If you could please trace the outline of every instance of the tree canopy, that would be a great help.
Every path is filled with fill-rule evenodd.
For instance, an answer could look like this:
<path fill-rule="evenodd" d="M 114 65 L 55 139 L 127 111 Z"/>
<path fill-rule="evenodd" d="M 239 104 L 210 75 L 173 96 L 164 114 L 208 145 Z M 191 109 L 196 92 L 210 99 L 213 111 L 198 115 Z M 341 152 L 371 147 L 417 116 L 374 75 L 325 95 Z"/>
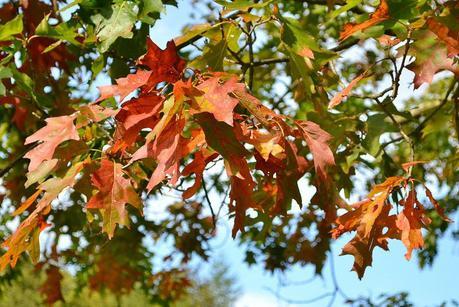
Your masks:
<path fill-rule="evenodd" d="M 403 242 L 408 261 L 416 250 L 421 268 L 434 262 L 438 240 L 454 224 L 451 218 L 458 211 L 459 173 L 459 2 L 434 0 L 329 0 L 273 1 L 221 0 L 194 2 L 201 22 L 188 25 L 181 36 L 172 38 L 162 50 L 155 42 L 156 33 L 149 30 L 175 0 L 11 0 L 0 6 L 0 118 L 1 234 L 4 238 L 0 270 L 13 277 L 15 265 L 25 254 L 47 274 L 47 301 L 52 304 L 60 299 L 61 268 L 69 267 L 95 291 L 106 287 L 116 294 L 128 292 L 138 285 L 163 305 L 175 301 L 190 285 L 185 266 L 194 256 L 205 260 L 219 221 L 231 221 L 233 238 L 246 246 L 246 263 L 261 263 L 269 271 L 285 270 L 296 264 L 312 265 L 320 275 L 332 241 L 346 233 L 352 234 L 342 253 L 354 257 L 353 269 L 360 279 L 371 264 L 374 248 L 388 249 L 389 239 Z M 160 218 L 147 213 L 150 199 L 164 200 L 170 194 L 177 198 Z M 157 244 L 168 244 L 167 254 L 154 264 Z M 92 89 L 106 79 L 95 98 Z"/>

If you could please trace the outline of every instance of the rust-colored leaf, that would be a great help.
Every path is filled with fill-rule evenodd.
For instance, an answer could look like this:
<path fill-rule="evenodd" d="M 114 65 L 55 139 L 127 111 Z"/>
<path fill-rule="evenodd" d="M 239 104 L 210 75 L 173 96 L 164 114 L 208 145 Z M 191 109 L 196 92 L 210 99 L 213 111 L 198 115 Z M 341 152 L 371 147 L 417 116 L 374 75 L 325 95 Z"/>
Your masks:
<path fill-rule="evenodd" d="M 117 224 L 128 226 L 129 218 L 125 206 L 129 204 L 139 209 L 142 207 L 142 202 L 132 186 L 130 180 L 126 178 L 121 165 L 104 158 L 101 162 L 101 166 L 91 177 L 93 186 L 97 188 L 97 193 L 87 202 L 87 209 L 100 209 L 103 217 L 103 230 L 108 234 L 109 238 L 112 238 Z"/>
<path fill-rule="evenodd" d="M 379 5 L 375 12 L 371 14 L 369 19 L 361 23 L 355 24 L 357 23 L 349 23 L 344 26 L 344 28 L 340 34 L 340 41 L 344 40 L 359 31 L 362 31 L 381 22 L 386 20 L 390 18 L 389 13 L 389 8 L 388 4 L 386 0 L 381 0 Z"/>
<path fill-rule="evenodd" d="M 322 129 L 317 124 L 310 121 L 297 121 L 297 125 L 299 128 L 313 156 L 315 169 L 319 177 L 326 181 L 329 180 L 327 172 L 327 168 L 331 166 L 335 165 L 334 155 L 329 146 L 329 143 L 331 139 L 331 135 Z"/>
<path fill-rule="evenodd" d="M 146 66 L 150 69 L 151 75 L 147 83 L 147 88 L 152 88 L 161 82 L 166 82 L 173 83 L 179 79 L 187 63 L 178 55 L 176 46 L 173 40 L 168 42 L 165 50 L 160 49 L 151 39 L 147 39 L 147 53 L 138 59 L 138 64 Z"/>
<path fill-rule="evenodd" d="M 335 107 L 341 103 L 350 93 L 355 86 L 356 86 L 358 82 L 366 76 L 366 70 L 365 72 L 359 75 L 350 82 L 343 90 L 338 93 L 331 99 L 329 103 L 328 108 L 331 109 Z"/>
<path fill-rule="evenodd" d="M 453 57 L 459 54 L 459 30 L 454 30 L 450 28 L 444 24 L 438 21 L 434 17 L 429 17 L 426 22 L 429 29 L 440 39 L 446 44 L 448 51 L 448 57 Z M 458 23 L 459 21 L 459 16 L 455 16 Z"/>

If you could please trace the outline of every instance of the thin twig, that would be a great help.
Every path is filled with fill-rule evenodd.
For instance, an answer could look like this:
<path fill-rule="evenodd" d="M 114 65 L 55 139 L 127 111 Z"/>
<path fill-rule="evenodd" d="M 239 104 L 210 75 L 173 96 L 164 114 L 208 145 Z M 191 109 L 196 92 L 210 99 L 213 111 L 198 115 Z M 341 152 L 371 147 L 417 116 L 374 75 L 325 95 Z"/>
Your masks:
<path fill-rule="evenodd" d="M 202 183 L 203 191 L 204 189 L 205 198 L 208 204 L 209 208 L 211 212 L 212 219 L 213 225 L 213 229 L 217 228 L 216 227 L 216 216 L 214 211 L 210 200 L 208 191 L 205 184 L 205 180 L 203 180 Z"/>

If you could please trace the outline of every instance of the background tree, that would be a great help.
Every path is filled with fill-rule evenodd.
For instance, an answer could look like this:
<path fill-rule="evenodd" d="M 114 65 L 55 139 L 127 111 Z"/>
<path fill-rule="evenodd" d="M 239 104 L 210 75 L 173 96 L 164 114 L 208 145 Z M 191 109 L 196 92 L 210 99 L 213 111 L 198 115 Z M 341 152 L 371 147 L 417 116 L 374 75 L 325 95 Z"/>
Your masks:
<path fill-rule="evenodd" d="M 228 268 L 226 265 L 219 263 L 213 263 L 210 276 L 204 276 L 195 272 L 189 272 L 192 279 L 190 286 L 186 291 L 173 306 L 189 307 L 198 305 L 201 306 L 210 306 L 229 307 L 238 294 L 237 283 L 235 279 L 229 275 Z M 55 306 L 70 306 L 75 307 L 82 306 L 161 306 L 153 302 L 151 296 L 146 294 L 143 290 L 136 287 L 129 293 L 113 293 L 107 290 L 99 292 L 91 291 L 90 285 L 78 284 L 81 282 L 65 271 L 62 275 L 62 294 L 63 300 L 55 303 Z M 42 286 L 46 280 L 46 273 L 36 269 L 29 265 L 23 265 L 19 270 L 18 276 L 9 283 L 2 284 L 2 294 L 0 297 L 0 306 L 28 306 L 33 307 L 46 305 L 46 298 L 42 294 L 48 289 Z"/>
<path fill-rule="evenodd" d="M 0 54 L 1 100 L 2 230 L 5 251 L 0 260 L 0 269 L 12 268 L 25 252 L 45 271 L 54 291 L 48 295 L 48 302 L 59 301 L 60 266 L 73 266 L 77 276 L 95 290 L 107 288 L 116 293 L 129 292 L 137 283 L 156 300 L 165 304 L 178 298 L 190 283 L 183 266 L 194 256 L 207 259 L 208 245 L 218 222 L 228 215 L 234 224 L 232 235 L 245 244 L 247 263 L 263 263 L 267 271 L 285 270 L 295 264 L 312 265 L 320 275 L 332 240 L 346 233 L 356 234 L 342 251 L 355 257 L 354 269 L 360 278 L 371 263 L 374 247 L 387 249 L 388 239 L 401 240 L 407 249 L 406 258 L 421 247 L 420 266 L 431 264 L 435 260 L 437 241 L 453 223 L 449 217 L 457 211 L 459 87 L 457 82 L 458 2 L 382 0 L 378 1 L 256 1 L 210 2 L 200 18 L 208 22 L 189 27 L 162 50 L 148 38 L 149 28 L 167 5 L 174 5 L 175 1 L 52 1 L 10 1 L 1 6 Z M 146 201 L 172 189 L 182 200 L 168 207 L 164 218 L 142 217 Z M 413 87 L 425 86 L 422 94 L 402 96 L 401 80 L 407 70 L 414 72 Z M 91 97 L 91 86 L 104 74 L 111 78 L 114 84 L 100 87 L 100 98 Z M 160 256 L 150 240 L 169 243 L 169 256 Z M 298 181 L 315 191 L 310 202 L 303 201 Z M 350 196 L 358 195 L 358 202 L 349 205 Z M 425 240 L 420 229 L 428 229 Z M 438 71 L 449 72 L 433 78 Z M 159 266 L 151 260 L 159 257 Z"/>

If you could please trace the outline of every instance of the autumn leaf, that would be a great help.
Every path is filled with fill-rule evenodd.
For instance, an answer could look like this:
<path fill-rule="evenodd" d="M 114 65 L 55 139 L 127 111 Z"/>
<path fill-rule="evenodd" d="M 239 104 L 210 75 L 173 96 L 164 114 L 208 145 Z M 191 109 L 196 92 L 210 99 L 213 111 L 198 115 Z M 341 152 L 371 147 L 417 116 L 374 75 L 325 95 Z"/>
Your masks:
<path fill-rule="evenodd" d="M 227 163 L 227 172 L 229 176 L 235 176 L 244 179 L 252 178 L 251 177 L 245 156 L 249 153 L 237 139 L 233 128 L 229 125 L 223 122 L 218 121 L 209 113 L 203 113 L 195 115 L 198 122 L 204 131 L 207 144 L 221 155 Z"/>
<path fill-rule="evenodd" d="M 383 21 L 389 19 L 389 8 L 387 0 L 381 0 L 379 5 L 375 12 L 371 14 L 369 19 L 361 23 L 355 24 L 357 23 L 349 23 L 344 26 L 344 28 L 340 34 L 340 40 L 342 41 L 359 31 L 362 31 Z"/>
<path fill-rule="evenodd" d="M 113 85 L 103 86 L 99 87 L 100 95 L 97 101 L 101 101 L 114 96 L 120 96 L 121 101 L 135 90 L 147 84 L 148 81 L 152 73 L 151 71 L 138 70 L 135 74 L 131 74 L 124 78 L 120 78 L 116 80 L 117 85 Z"/>
<path fill-rule="evenodd" d="M 401 40 L 395 37 L 394 37 L 384 34 L 377 39 L 380 44 L 385 47 L 392 47 L 398 44 Z"/>
<path fill-rule="evenodd" d="M 402 167 L 405 172 L 408 172 L 410 168 L 414 166 L 420 164 L 424 164 L 428 162 L 426 161 L 410 161 L 412 162 L 407 162 L 402 164 Z"/>
<path fill-rule="evenodd" d="M 235 75 L 228 80 L 224 81 L 218 76 L 213 76 L 200 84 L 197 88 L 204 93 L 201 97 L 194 97 L 197 103 L 198 112 L 207 112 L 212 113 L 217 120 L 225 122 L 232 127 L 233 124 L 233 110 L 239 102 L 239 100 L 229 95 L 234 91 L 238 90 L 243 91 L 246 87 L 237 81 Z"/>
<path fill-rule="evenodd" d="M 186 63 L 177 53 L 176 45 L 173 40 L 168 42 L 165 50 L 161 50 L 151 39 L 147 39 L 147 53 L 138 59 L 138 64 L 148 67 L 150 69 L 151 75 L 147 83 L 147 88 L 153 88 L 160 82 L 167 82 L 172 83 L 179 80 L 180 76 L 186 65 Z"/>
<path fill-rule="evenodd" d="M 327 168 L 331 166 L 335 165 L 334 155 L 329 146 L 329 143 L 331 139 L 331 135 L 325 131 L 321 129 L 319 125 L 310 121 L 297 121 L 296 123 L 302 134 L 313 156 L 315 169 L 317 174 L 325 181 L 329 180 L 327 172 Z"/>
<path fill-rule="evenodd" d="M 337 218 L 336 222 L 337 227 L 331 231 L 332 237 L 336 239 L 346 232 L 355 231 L 357 232 L 355 236 L 343 249 L 343 254 L 348 254 L 353 255 L 355 260 L 353 268 L 361 279 L 363 277 L 366 267 L 370 266 L 372 261 L 372 253 L 376 245 L 387 250 L 387 239 L 391 237 L 395 238 L 397 234 L 397 230 L 395 227 L 395 219 L 389 215 L 391 206 L 386 203 L 386 200 L 394 188 L 404 182 L 406 178 L 400 177 L 389 177 L 383 183 L 375 186 L 370 192 L 367 199 L 352 206 L 354 209 Z M 386 226 L 388 230 L 384 235 L 383 230 Z"/>
<path fill-rule="evenodd" d="M 405 256 L 408 261 L 411 257 L 413 249 L 419 249 L 424 246 L 424 242 L 421 229 L 427 227 L 431 221 L 427 216 L 424 206 L 418 201 L 413 179 L 409 179 L 402 177 L 389 177 L 381 184 L 374 186 L 366 200 L 352 205 L 354 209 L 337 218 L 336 222 L 337 227 L 333 229 L 331 233 L 333 238 L 337 238 L 344 233 L 352 231 L 356 231 L 356 235 L 343 249 L 343 254 L 349 254 L 355 257 L 354 268 L 360 278 L 362 278 L 366 268 L 371 265 L 373 249 L 378 246 L 388 251 L 387 239 L 400 239 L 407 249 Z M 398 201 L 397 205 L 403 206 L 403 210 L 397 214 L 391 214 L 392 206 L 389 201 L 389 197 L 397 188 L 410 189 L 406 198 Z M 430 198 L 440 216 L 447 221 L 451 221 L 444 214 L 443 210 L 432 196 L 429 190 L 425 187 L 426 191 L 426 195 Z"/>
<path fill-rule="evenodd" d="M 201 186 L 203 179 L 203 173 L 207 164 L 213 160 L 218 157 L 218 153 L 212 152 L 208 150 L 202 149 L 194 154 L 194 158 L 192 162 L 185 166 L 181 173 L 182 176 L 186 177 L 194 173 L 196 177 L 194 184 L 183 192 L 182 196 L 185 200 L 193 196 Z"/>
<path fill-rule="evenodd" d="M 407 260 L 411 260 L 412 251 L 415 249 L 419 249 L 424 246 L 424 242 L 421 230 L 421 228 L 429 225 L 431 221 L 426 215 L 424 207 L 419 203 L 416 197 L 416 192 L 413 188 L 403 202 L 403 211 L 397 215 L 396 225 L 400 229 L 401 235 L 401 240 L 408 250 L 405 256 Z"/>
<path fill-rule="evenodd" d="M 32 143 L 39 142 L 39 144 L 29 151 L 24 157 L 31 160 L 28 168 L 29 172 L 34 171 L 43 161 L 52 159 L 54 153 L 57 147 L 58 146 L 65 141 L 70 140 L 80 140 L 74 123 L 75 115 L 67 115 L 69 116 L 64 116 L 49 118 L 46 119 L 46 126 L 42 128 L 30 136 L 26 138 L 25 143 L 26 145 Z"/>
<path fill-rule="evenodd" d="M 63 296 L 61 285 L 63 278 L 64 278 L 60 271 L 59 267 L 53 265 L 49 265 L 45 272 L 46 272 L 46 280 L 40 288 L 40 292 L 44 295 L 46 299 L 46 303 L 51 306 L 58 301 L 63 301 L 64 297 Z"/>
<path fill-rule="evenodd" d="M 416 60 L 408 65 L 407 68 L 416 74 L 413 81 L 415 89 L 420 87 L 423 83 L 431 83 L 435 74 L 440 71 L 447 70 L 452 71 L 456 76 L 459 76 L 459 68 L 457 64 L 455 64 L 453 59 L 448 57 L 447 50 L 443 44 L 439 44 L 431 33 L 426 32 L 418 33 L 417 40 L 413 43 L 410 49 L 410 53 L 416 57 Z"/>
<path fill-rule="evenodd" d="M 35 208 L 27 217 L 24 221 L 22 221 L 14 233 L 3 242 L 2 246 L 9 249 L 0 257 L 0 271 L 2 271 L 9 265 L 14 268 L 21 254 L 27 251 L 34 263 L 38 263 L 40 252 L 39 235 L 46 227 L 50 226 L 46 221 L 45 216 L 50 212 L 50 204 L 66 187 L 73 187 L 76 181 L 76 177 L 83 167 L 85 162 L 79 162 L 69 168 L 63 177 L 53 177 L 42 183 L 38 188 L 36 193 L 29 198 L 17 209 L 16 214 L 19 214 L 29 208 L 41 193 L 41 190 L 45 192 L 38 202 Z"/>
<path fill-rule="evenodd" d="M 97 193 L 89 200 L 86 207 L 89 209 L 100 209 L 103 219 L 103 230 L 107 233 L 109 238 L 112 239 L 117 224 L 129 226 L 129 218 L 126 209 L 126 204 L 130 204 L 138 209 L 142 208 L 142 202 L 132 186 L 130 180 L 126 178 L 121 165 L 104 158 L 101 162 L 101 166 L 97 171 L 93 173 L 91 178 L 93 186 L 97 189 Z"/>
<path fill-rule="evenodd" d="M 91 104 L 85 105 L 80 107 L 79 109 L 80 115 L 86 119 L 96 123 L 100 122 L 108 118 L 113 117 L 118 113 L 118 110 L 115 110 L 110 108 L 106 108 L 97 104 L 93 103 Z M 88 122 L 84 120 L 80 120 L 80 125 L 76 127 L 78 128 L 81 126 L 85 126 Z"/>
<path fill-rule="evenodd" d="M 142 95 L 141 97 L 132 99 L 127 102 L 123 104 L 121 109 L 117 115 L 116 118 L 118 122 L 122 123 L 125 129 L 129 129 L 133 127 L 143 121 L 148 119 L 152 120 L 155 116 L 159 115 L 159 112 L 162 106 L 163 97 L 159 96 L 156 94 L 150 94 L 146 95 Z"/>
<path fill-rule="evenodd" d="M 182 147 L 185 141 L 181 134 L 183 128 L 185 123 L 183 119 L 177 119 L 171 122 L 154 141 L 148 142 L 135 152 L 132 157 L 130 163 L 147 157 L 154 158 L 158 163 L 153 173 L 147 186 L 148 193 L 163 180 L 166 176 L 170 176 L 169 182 L 173 185 L 176 183 L 179 177 L 179 165 L 180 161 L 183 157 Z"/>
<path fill-rule="evenodd" d="M 450 28 L 446 25 L 438 21 L 435 18 L 429 17 L 426 22 L 429 29 L 436 35 L 446 44 L 448 51 L 448 57 L 453 57 L 459 54 L 459 30 L 454 30 Z M 459 17 L 456 15 L 456 23 L 459 22 Z"/>
<path fill-rule="evenodd" d="M 360 80 L 366 77 L 366 71 L 361 74 L 360 74 L 349 83 L 343 90 L 338 93 L 331 99 L 329 103 L 328 108 L 331 109 L 335 107 L 341 103 L 351 92 L 354 87 L 358 84 Z"/>

